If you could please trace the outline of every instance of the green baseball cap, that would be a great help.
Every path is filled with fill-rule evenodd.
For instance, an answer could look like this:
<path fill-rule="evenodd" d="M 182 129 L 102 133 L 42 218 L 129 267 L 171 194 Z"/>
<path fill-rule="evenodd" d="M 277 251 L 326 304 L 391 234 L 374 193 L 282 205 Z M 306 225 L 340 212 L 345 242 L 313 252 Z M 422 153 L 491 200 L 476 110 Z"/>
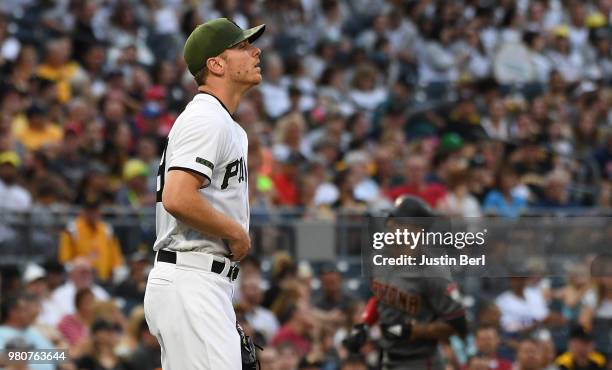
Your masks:
<path fill-rule="evenodd" d="M 243 30 L 233 22 L 226 18 L 219 18 L 204 23 L 196 27 L 189 36 L 185 44 L 183 53 L 185 61 L 191 74 L 195 76 L 205 65 L 207 59 L 214 57 L 220 54 L 225 50 L 234 46 L 242 41 L 247 40 L 252 43 L 263 34 L 265 28 L 265 24 L 260 25 L 246 30 Z"/>

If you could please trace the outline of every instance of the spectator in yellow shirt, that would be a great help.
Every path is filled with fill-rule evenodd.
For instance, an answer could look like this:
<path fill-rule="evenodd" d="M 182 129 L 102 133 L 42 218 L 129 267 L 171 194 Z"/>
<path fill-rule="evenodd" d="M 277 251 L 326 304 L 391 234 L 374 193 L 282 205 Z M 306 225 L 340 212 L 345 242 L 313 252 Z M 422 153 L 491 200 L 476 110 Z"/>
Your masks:
<path fill-rule="evenodd" d="M 588 332 L 580 326 L 575 326 L 570 330 L 568 351 L 559 356 L 555 361 L 557 366 L 561 370 L 602 370 L 606 368 L 606 360 L 605 356 L 598 352 L 594 351 L 594 342 L 591 333 Z"/>
<path fill-rule="evenodd" d="M 27 150 L 35 151 L 44 146 L 53 145 L 59 145 L 63 137 L 63 130 L 50 122 L 46 116 L 47 112 L 46 107 L 39 103 L 36 102 L 31 104 L 26 111 L 27 120 L 27 125 L 22 129 L 15 133 L 16 138 Z"/>
<path fill-rule="evenodd" d="M 37 75 L 42 78 L 53 81 L 57 84 L 57 92 L 60 103 L 67 103 L 70 99 L 72 95 L 72 89 L 71 85 L 75 79 L 83 79 L 78 76 L 83 76 L 82 71 L 77 63 L 69 59 L 72 53 L 70 39 L 65 37 L 49 41 L 45 50 L 44 61 L 37 71 Z"/>
<path fill-rule="evenodd" d="M 108 281 L 112 278 L 113 270 L 118 267 L 123 265 L 124 260 L 118 240 L 114 234 L 111 225 L 108 224 L 101 220 L 100 205 L 97 200 L 93 201 L 89 200 L 85 204 L 81 213 L 77 218 L 69 223 L 66 230 L 62 232 L 60 239 L 59 252 L 59 262 L 64 263 L 69 262 L 78 257 L 84 257 L 90 260 L 96 271 L 98 278 L 102 281 Z"/>

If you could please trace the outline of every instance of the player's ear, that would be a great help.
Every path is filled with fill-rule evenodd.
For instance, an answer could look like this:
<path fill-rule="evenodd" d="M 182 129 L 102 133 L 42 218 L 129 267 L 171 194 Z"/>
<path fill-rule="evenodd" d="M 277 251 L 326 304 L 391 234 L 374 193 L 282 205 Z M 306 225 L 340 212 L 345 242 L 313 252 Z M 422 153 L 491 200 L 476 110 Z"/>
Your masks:
<path fill-rule="evenodd" d="M 223 58 L 222 58 L 219 56 L 207 59 L 206 64 L 209 71 L 211 73 L 218 76 L 223 74 L 224 68 L 225 66 Z"/>

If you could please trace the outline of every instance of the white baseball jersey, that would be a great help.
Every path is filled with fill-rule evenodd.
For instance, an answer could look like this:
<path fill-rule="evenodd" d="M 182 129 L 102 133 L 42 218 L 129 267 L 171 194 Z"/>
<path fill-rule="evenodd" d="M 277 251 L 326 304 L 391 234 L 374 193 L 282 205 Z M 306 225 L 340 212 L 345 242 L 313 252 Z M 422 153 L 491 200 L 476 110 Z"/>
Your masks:
<path fill-rule="evenodd" d="M 157 235 L 154 250 L 164 249 L 176 251 L 198 251 L 228 257 L 230 252 L 226 242 L 217 237 L 204 234 L 179 221 L 166 211 L 161 202 L 165 176 L 171 170 L 183 170 L 195 173 L 205 178 L 205 182 L 199 193 L 208 200 L 215 209 L 237 221 L 248 231 L 249 217 L 247 159 L 248 145 L 247 134 L 241 126 L 235 122 L 228 111 L 218 99 L 210 94 L 200 93 L 195 96 L 176 120 L 169 134 L 167 144 L 161 159 L 157 180 L 156 228 Z"/>

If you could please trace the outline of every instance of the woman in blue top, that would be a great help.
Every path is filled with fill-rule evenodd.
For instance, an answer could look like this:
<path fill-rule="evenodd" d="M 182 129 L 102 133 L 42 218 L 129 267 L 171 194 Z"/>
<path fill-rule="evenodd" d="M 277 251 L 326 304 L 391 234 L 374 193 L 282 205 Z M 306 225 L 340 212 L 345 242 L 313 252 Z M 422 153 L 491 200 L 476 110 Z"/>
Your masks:
<path fill-rule="evenodd" d="M 513 194 L 513 189 L 518 185 L 518 174 L 511 168 L 507 167 L 501 169 L 497 176 L 495 189 L 492 190 L 485 196 L 483 208 L 485 214 L 512 218 L 519 217 L 521 213 L 525 210 L 527 203 L 524 198 Z"/>

